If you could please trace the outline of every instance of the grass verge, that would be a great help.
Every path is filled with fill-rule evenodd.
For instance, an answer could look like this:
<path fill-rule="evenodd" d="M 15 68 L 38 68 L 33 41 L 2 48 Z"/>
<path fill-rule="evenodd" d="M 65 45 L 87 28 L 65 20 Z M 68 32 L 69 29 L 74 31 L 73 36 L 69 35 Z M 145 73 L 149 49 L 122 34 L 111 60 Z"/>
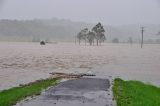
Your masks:
<path fill-rule="evenodd" d="M 48 88 L 48 87 L 56 84 L 58 80 L 59 79 L 47 79 L 45 80 L 39 80 L 35 82 L 27 84 L 28 85 L 21 85 L 20 87 L 16 87 L 6 90 L 0 92 L 0 106 L 10 106 L 15 105 L 18 101 L 22 100 L 27 97 L 29 96 L 38 95 L 43 91 L 41 90 Z"/>
<path fill-rule="evenodd" d="M 124 81 L 118 78 L 116 80 L 115 78 L 114 84 L 112 89 L 114 94 L 114 97 L 117 102 L 117 106 L 160 106 L 160 88 L 158 87 L 153 86 L 148 84 L 145 84 L 141 82 L 137 81 Z"/>

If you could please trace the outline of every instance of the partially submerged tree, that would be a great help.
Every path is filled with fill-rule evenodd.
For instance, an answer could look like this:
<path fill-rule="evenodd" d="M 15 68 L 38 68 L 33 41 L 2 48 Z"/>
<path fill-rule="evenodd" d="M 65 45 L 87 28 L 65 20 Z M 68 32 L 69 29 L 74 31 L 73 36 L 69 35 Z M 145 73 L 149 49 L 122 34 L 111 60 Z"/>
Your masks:
<path fill-rule="evenodd" d="M 97 25 L 92 28 L 92 31 L 95 32 L 95 38 L 97 42 L 97 46 L 98 46 L 100 42 L 100 45 L 102 41 L 103 43 L 105 39 L 106 40 L 104 33 L 105 31 L 102 25 L 100 24 L 102 23 L 98 23 Z"/>
<path fill-rule="evenodd" d="M 88 28 L 86 28 L 82 30 L 77 34 L 78 41 L 79 39 L 79 45 L 81 42 L 81 40 L 84 40 L 86 45 L 87 36 L 88 32 Z"/>
<path fill-rule="evenodd" d="M 94 45 L 95 33 L 91 31 L 89 31 L 87 35 L 87 38 L 89 42 L 90 46 L 93 45 Z"/>
<path fill-rule="evenodd" d="M 79 42 L 79 45 L 83 39 L 85 42 L 85 46 L 87 41 L 88 41 L 90 45 L 94 45 L 94 40 L 96 40 L 97 44 L 97 46 L 106 40 L 105 34 L 104 33 L 105 31 L 102 25 L 100 24 L 102 23 L 98 23 L 97 25 L 92 28 L 92 31 L 89 31 L 88 28 L 86 28 L 82 30 L 77 34 L 77 38 Z"/>
<path fill-rule="evenodd" d="M 105 35 L 103 34 L 105 33 L 101 33 L 97 36 L 99 36 L 99 44 L 102 45 L 100 44 L 106 40 L 106 39 Z"/>

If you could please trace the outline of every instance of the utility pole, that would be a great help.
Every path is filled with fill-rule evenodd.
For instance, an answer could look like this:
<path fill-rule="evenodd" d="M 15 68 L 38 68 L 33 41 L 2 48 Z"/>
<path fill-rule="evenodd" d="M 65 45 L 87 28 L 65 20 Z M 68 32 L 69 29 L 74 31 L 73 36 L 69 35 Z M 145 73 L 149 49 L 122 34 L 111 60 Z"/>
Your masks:
<path fill-rule="evenodd" d="M 143 39 L 144 33 L 144 27 L 141 27 L 142 38 L 141 41 L 141 48 L 143 48 L 143 41 L 144 37 Z"/>

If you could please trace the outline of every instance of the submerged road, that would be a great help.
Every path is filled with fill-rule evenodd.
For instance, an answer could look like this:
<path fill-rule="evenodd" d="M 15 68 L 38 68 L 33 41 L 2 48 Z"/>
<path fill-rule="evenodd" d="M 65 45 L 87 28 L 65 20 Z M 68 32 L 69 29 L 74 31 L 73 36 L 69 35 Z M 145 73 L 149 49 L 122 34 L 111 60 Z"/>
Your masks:
<path fill-rule="evenodd" d="M 112 100 L 112 95 L 110 81 L 109 79 L 90 78 L 80 78 L 82 79 L 77 79 L 65 81 L 54 87 L 51 87 L 40 95 L 31 99 L 17 104 L 17 106 L 114 106 Z"/>

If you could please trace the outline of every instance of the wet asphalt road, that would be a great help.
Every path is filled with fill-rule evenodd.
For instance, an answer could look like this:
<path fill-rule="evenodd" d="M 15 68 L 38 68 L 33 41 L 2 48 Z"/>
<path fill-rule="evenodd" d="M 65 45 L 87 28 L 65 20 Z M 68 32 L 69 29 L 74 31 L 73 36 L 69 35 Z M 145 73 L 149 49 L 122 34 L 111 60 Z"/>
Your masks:
<path fill-rule="evenodd" d="M 32 98 L 32 99 L 18 103 L 17 106 L 113 106 L 112 98 L 112 94 L 110 85 L 110 81 L 108 79 L 90 78 L 80 78 L 82 79 L 69 80 L 61 83 L 55 87 L 51 87 L 40 95 L 40 96 Z"/>

